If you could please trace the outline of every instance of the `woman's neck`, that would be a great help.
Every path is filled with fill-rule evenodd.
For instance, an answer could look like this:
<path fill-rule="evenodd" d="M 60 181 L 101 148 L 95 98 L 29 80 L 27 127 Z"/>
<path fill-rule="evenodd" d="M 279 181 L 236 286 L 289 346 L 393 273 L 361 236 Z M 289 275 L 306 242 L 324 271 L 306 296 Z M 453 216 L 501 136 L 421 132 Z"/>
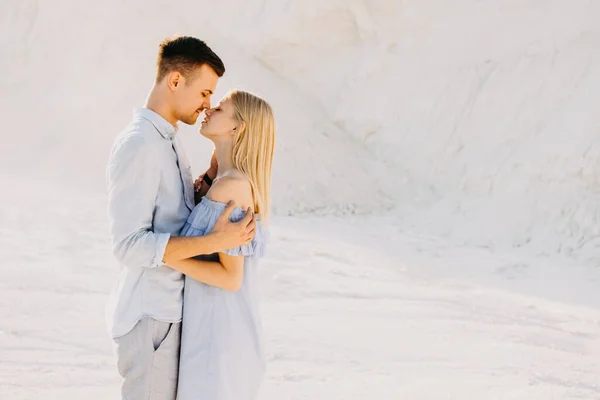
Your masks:
<path fill-rule="evenodd" d="M 233 143 L 229 142 L 215 142 L 215 150 L 218 168 L 218 173 L 217 178 L 221 177 L 227 174 L 231 171 L 235 169 L 232 158 L 233 147 Z"/>

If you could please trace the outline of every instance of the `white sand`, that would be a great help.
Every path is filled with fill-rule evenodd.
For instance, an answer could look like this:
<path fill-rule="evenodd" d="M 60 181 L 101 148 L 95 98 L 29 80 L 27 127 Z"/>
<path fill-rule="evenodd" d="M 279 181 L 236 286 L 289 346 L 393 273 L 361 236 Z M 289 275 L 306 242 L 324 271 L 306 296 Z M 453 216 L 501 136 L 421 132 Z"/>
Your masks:
<path fill-rule="evenodd" d="M 253 90 L 272 102 L 280 124 L 274 192 L 276 211 L 270 252 L 262 267 L 263 315 L 268 337 L 269 368 L 262 399 L 599 399 L 600 395 L 600 271 L 597 267 L 600 241 L 600 157 L 597 94 L 600 89 L 600 3 L 592 1 L 340 1 L 290 1 L 182 2 L 178 8 L 165 1 L 96 2 L 4 0 L 0 5 L 0 113 L 4 130 L 0 156 L 0 377 L 0 399 L 117 399 L 119 381 L 103 319 L 103 303 L 119 271 L 109 251 L 103 164 L 115 134 L 127 123 L 133 108 L 142 104 L 152 81 L 156 44 L 166 35 L 177 32 L 203 37 L 225 60 L 229 72 L 219 85 L 219 96 L 232 87 Z M 210 148 L 190 126 L 181 129 L 195 172 L 204 169 Z"/>

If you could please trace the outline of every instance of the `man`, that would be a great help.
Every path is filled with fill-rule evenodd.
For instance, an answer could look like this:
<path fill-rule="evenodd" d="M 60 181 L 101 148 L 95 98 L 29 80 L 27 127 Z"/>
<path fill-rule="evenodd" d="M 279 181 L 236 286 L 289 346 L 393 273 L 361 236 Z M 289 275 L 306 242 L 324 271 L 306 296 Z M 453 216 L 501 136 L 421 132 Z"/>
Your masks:
<path fill-rule="evenodd" d="M 231 203 L 218 221 L 212 233 L 199 237 L 177 237 L 195 204 L 191 169 L 177 136 L 177 123 L 195 124 L 200 113 L 209 107 L 218 79 L 226 72 L 222 61 L 204 42 L 192 37 L 179 37 L 163 41 L 159 47 L 156 80 L 145 107 L 136 111 L 131 123 L 116 139 L 107 168 L 110 229 L 113 251 L 121 267 L 121 275 L 107 305 L 107 320 L 110 333 L 116 344 L 119 372 L 123 378 L 121 398 L 139 400 L 145 399 L 176 400 L 182 308 L 183 275 L 166 266 L 170 261 L 213 253 L 248 243 L 254 235 L 255 221 L 251 212 L 239 223 L 229 223 L 228 216 L 233 208 Z M 209 184 L 216 173 L 214 162 L 203 180 Z"/>

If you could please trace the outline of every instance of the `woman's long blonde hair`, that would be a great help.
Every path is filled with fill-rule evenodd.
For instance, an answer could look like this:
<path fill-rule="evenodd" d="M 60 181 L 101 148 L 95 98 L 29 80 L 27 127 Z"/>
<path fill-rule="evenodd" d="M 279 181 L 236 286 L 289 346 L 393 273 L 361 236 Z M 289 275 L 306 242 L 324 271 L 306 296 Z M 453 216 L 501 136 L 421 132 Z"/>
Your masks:
<path fill-rule="evenodd" d="M 266 101 L 248 92 L 236 90 L 229 93 L 226 97 L 232 101 L 235 119 L 240 123 L 244 122 L 245 126 L 236 135 L 234 139 L 232 157 L 234 167 L 246 175 L 252 186 L 254 206 L 254 212 L 267 222 L 270 214 L 271 182 L 272 168 L 275 140 L 275 123 L 272 108 Z"/>

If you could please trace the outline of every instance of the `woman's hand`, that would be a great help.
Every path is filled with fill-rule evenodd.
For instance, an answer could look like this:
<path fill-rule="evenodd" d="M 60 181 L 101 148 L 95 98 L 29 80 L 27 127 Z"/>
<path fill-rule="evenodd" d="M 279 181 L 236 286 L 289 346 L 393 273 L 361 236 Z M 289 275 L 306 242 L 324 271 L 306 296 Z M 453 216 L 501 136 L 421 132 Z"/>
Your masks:
<path fill-rule="evenodd" d="M 194 191 L 197 192 L 201 191 L 203 183 L 203 178 L 204 174 L 201 174 L 194 182 Z"/>
<path fill-rule="evenodd" d="M 194 192 L 195 196 L 196 204 L 199 203 L 200 199 L 207 193 L 210 187 L 204 180 L 204 175 L 208 175 L 209 180 L 213 180 L 216 178 L 218 171 L 218 167 L 215 149 L 213 152 L 209 169 L 204 173 L 199 176 L 194 182 Z"/>

